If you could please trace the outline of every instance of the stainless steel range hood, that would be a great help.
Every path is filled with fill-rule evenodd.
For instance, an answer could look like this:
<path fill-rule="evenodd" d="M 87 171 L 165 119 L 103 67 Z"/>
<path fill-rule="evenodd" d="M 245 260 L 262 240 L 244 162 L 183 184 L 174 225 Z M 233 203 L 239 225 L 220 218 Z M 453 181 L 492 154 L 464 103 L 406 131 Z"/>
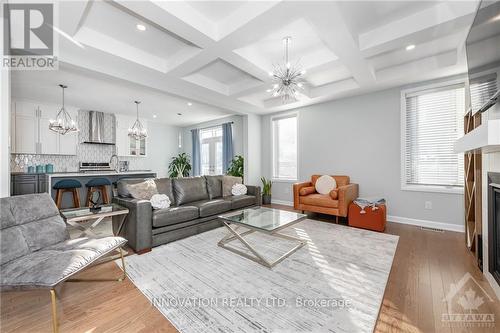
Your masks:
<path fill-rule="evenodd" d="M 106 114 L 102 112 L 94 111 L 88 111 L 88 137 L 82 143 L 92 144 L 115 145 L 115 122 L 114 115 Z"/>

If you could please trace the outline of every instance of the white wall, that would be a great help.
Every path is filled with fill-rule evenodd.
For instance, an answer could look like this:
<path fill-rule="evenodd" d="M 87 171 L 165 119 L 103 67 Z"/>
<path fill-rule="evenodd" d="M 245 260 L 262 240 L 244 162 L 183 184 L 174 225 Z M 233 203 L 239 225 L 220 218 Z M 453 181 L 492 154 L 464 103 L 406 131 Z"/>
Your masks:
<path fill-rule="evenodd" d="M 298 117 L 299 181 L 309 180 L 312 174 L 326 174 L 349 175 L 352 182 L 359 184 L 360 196 L 369 196 L 380 195 L 386 198 L 388 207 L 388 215 L 403 223 L 424 224 L 456 230 L 463 230 L 463 195 L 420 192 L 402 191 L 400 185 L 400 88 L 338 100 L 298 109 Z M 271 177 L 271 115 L 262 118 L 262 170 L 267 177 Z M 275 182 L 273 186 L 273 200 L 292 202 L 292 184 Z M 431 211 L 424 209 L 425 200 L 433 202 Z M 442 224 L 431 224 L 437 222 Z"/>
<path fill-rule="evenodd" d="M 252 114 L 251 114 L 244 117 L 244 156 L 245 160 L 244 169 L 244 173 L 245 183 L 251 185 L 260 185 L 261 183 L 260 179 L 262 175 L 261 162 L 262 151 L 261 150 L 261 116 Z"/>
<path fill-rule="evenodd" d="M 157 177 L 161 178 L 164 177 L 168 177 L 168 165 L 171 159 L 178 154 L 180 150 L 178 146 L 178 136 L 181 130 L 181 128 L 151 121 L 148 121 L 148 152 L 144 162 L 145 168 L 157 173 Z"/>
<path fill-rule="evenodd" d="M 0 68 L 0 197 L 10 196 L 10 121 L 10 75 L 10 71 Z M 3 36 L 3 15 L 0 19 L 0 36 Z M 3 41 L 0 44 L 0 55 L 3 55 Z"/>

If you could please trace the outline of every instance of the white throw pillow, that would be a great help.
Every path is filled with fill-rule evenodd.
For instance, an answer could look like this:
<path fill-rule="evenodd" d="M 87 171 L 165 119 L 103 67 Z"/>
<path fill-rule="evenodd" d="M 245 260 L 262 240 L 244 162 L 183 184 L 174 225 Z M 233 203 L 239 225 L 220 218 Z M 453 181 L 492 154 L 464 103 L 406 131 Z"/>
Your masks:
<path fill-rule="evenodd" d="M 321 194 L 329 194 L 333 189 L 337 188 L 336 180 L 332 177 L 328 175 L 323 175 L 317 179 L 315 186 L 316 191 Z"/>
<path fill-rule="evenodd" d="M 156 194 L 152 196 L 150 201 L 153 209 L 162 209 L 169 208 L 171 203 L 171 202 L 168 196 L 164 194 Z"/>
<path fill-rule="evenodd" d="M 243 184 L 234 184 L 231 191 L 232 195 L 236 196 L 237 195 L 245 195 L 247 192 L 247 187 Z"/>

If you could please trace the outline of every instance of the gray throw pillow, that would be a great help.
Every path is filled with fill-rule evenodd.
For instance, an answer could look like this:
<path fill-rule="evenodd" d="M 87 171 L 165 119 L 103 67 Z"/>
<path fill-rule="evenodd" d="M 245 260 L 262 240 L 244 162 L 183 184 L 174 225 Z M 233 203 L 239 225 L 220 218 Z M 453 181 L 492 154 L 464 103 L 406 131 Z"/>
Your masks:
<path fill-rule="evenodd" d="M 154 180 L 152 179 L 148 179 L 144 181 L 136 184 L 131 184 L 127 185 L 127 188 L 131 196 L 136 199 L 146 200 L 150 200 L 153 195 L 158 194 L 158 192 L 156 184 Z"/>
<path fill-rule="evenodd" d="M 222 185 L 223 195 L 224 197 L 233 195 L 231 193 L 233 185 L 238 184 L 242 184 L 242 177 L 237 177 L 224 175 L 222 181 Z"/>

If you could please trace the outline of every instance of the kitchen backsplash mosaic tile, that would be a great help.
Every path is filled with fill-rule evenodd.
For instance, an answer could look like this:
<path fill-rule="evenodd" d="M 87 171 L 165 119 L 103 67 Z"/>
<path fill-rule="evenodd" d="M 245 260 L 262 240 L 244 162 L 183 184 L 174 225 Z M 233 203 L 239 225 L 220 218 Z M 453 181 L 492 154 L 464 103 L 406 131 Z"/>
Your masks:
<path fill-rule="evenodd" d="M 109 162 L 112 155 L 116 153 L 116 146 L 112 145 L 85 144 L 80 143 L 77 147 L 77 155 L 66 156 L 62 155 L 19 154 L 11 154 L 10 165 L 12 172 L 27 172 L 29 166 L 34 166 L 42 164 L 54 164 L 54 172 L 78 171 L 80 162 Z M 147 169 L 147 162 L 145 158 L 137 157 L 120 157 L 120 161 L 129 161 L 129 168 L 132 170 L 140 170 Z M 82 128 L 88 128 L 88 117 L 86 111 L 80 111 L 78 115 L 78 122 Z M 80 131 L 78 134 L 79 138 L 79 142 L 85 141 L 88 136 L 86 131 Z M 112 126 L 105 126 L 105 130 L 112 129 Z M 66 134 L 69 135 L 77 135 L 75 134 Z"/>

